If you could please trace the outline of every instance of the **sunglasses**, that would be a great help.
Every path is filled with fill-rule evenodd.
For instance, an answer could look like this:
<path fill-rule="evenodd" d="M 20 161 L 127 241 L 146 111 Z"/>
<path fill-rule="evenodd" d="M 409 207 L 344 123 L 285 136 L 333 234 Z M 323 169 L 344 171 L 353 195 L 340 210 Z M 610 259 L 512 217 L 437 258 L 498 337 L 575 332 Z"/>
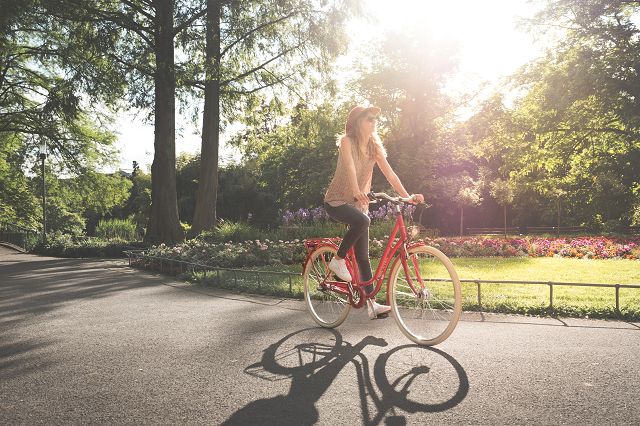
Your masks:
<path fill-rule="evenodd" d="M 376 116 L 369 116 L 365 119 L 369 122 L 376 122 L 378 119 L 378 117 Z"/>

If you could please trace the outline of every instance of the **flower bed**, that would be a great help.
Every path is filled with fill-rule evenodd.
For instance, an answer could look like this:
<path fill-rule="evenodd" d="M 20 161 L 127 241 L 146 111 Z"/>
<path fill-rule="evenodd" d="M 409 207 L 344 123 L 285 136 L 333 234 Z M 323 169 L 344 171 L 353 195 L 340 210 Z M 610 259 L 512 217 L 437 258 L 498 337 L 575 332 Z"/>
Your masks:
<path fill-rule="evenodd" d="M 208 243 L 196 238 L 172 247 L 167 246 L 163 244 L 151 247 L 147 255 L 186 261 L 213 266 L 230 268 L 302 263 L 305 255 L 304 245 L 300 240 L 286 241 L 255 240 L 238 243 Z"/>
<path fill-rule="evenodd" d="M 451 257 L 474 257 L 491 256 L 510 257 L 519 256 L 542 257 L 558 257 L 596 259 L 625 259 L 636 260 L 640 259 L 640 238 L 636 237 L 625 238 L 607 237 L 546 238 L 535 237 L 509 238 L 462 237 L 460 238 L 440 238 L 424 240 L 427 244 L 432 245 Z"/>
<path fill-rule="evenodd" d="M 640 260 L 640 238 L 581 237 L 569 239 L 563 238 L 539 238 L 535 237 L 511 238 L 455 237 L 457 238 L 445 238 L 425 239 L 426 243 L 439 249 L 451 257 L 558 257 L 596 259 L 621 259 Z M 162 245 L 153 247 L 148 251 L 149 255 L 210 265 L 220 267 L 251 267 L 287 264 L 300 264 L 304 261 L 306 253 L 301 240 L 284 241 L 256 240 L 239 243 L 211 243 L 198 239 L 193 239 L 173 247 Z M 387 240 L 372 239 L 370 246 L 370 254 L 372 258 L 380 257 Z"/>

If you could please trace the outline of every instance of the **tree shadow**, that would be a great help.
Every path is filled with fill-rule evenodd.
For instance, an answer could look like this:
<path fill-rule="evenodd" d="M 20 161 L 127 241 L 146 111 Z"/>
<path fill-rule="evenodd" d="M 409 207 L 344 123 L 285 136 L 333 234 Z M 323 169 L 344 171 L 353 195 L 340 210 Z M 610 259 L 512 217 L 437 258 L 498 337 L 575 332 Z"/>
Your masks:
<path fill-rule="evenodd" d="M 315 424 L 320 417 L 315 405 L 347 364 L 354 363 L 356 370 L 363 424 L 406 424 L 406 419 L 398 409 L 411 413 L 444 411 L 457 405 L 466 397 L 469 387 L 467 375 L 461 365 L 452 357 L 441 350 L 415 345 L 400 346 L 382 354 L 375 360 L 374 377 L 379 391 L 374 387 L 368 358 L 361 353 L 366 346 L 387 347 L 385 339 L 369 336 L 354 344 L 344 341 L 340 333 L 332 329 L 311 328 L 297 331 L 286 336 L 265 349 L 261 361 L 245 368 L 245 373 L 268 381 L 291 380 L 291 385 L 288 394 L 253 401 L 230 416 L 223 424 L 228 425 L 260 424 L 299 425 Z"/>
<path fill-rule="evenodd" d="M 31 338 L 19 332 L 22 327 L 38 323 L 40 315 L 46 315 L 68 304 L 83 300 L 100 298 L 131 289 L 148 286 L 148 278 L 127 274 L 115 273 L 108 269 L 116 265 L 98 260 L 43 258 L 31 255 L 22 255 L 16 263 L 6 262 L 6 255 L 0 265 L 0 375 L 3 379 L 42 369 L 54 362 L 50 357 L 44 356 L 53 340 Z"/>
<path fill-rule="evenodd" d="M 29 260 L 0 266 L 0 327 L 12 326 L 26 319 L 32 319 L 33 315 L 48 313 L 73 300 L 103 297 L 121 291 L 146 286 L 146 280 L 142 277 L 125 274 L 115 274 L 106 268 L 113 265 L 101 261 L 89 260 L 44 258 L 40 260 Z"/>

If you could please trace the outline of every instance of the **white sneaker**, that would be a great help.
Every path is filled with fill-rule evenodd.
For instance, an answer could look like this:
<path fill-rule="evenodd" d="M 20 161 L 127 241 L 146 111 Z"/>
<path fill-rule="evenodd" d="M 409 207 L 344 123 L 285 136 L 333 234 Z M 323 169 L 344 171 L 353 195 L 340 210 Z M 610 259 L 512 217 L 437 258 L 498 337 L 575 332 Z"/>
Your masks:
<path fill-rule="evenodd" d="M 334 256 L 328 265 L 330 270 L 334 272 L 340 279 L 347 282 L 351 282 L 352 278 L 350 273 L 347 268 L 346 263 L 344 259 L 338 259 Z"/>
<path fill-rule="evenodd" d="M 376 319 L 380 315 L 390 312 L 391 308 L 390 306 L 386 305 L 379 304 L 372 299 L 368 299 L 367 301 L 368 315 L 370 319 Z"/>

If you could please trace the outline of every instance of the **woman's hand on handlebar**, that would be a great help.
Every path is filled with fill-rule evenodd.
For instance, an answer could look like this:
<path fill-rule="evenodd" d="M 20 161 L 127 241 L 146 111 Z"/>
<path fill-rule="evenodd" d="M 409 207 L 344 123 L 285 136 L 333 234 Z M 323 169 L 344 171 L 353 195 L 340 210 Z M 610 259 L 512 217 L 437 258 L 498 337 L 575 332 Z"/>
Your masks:
<path fill-rule="evenodd" d="M 412 194 L 411 197 L 415 205 L 416 204 L 424 203 L 424 198 L 423 194 Z"/>
<path fill-rule="evenodd" d="M 354 198 L 358 203 L 359 204 L 365 206 L 369 204 L 370 200 L 367 194 L 363 192 L 362 192 L 355 194 Z"/>

